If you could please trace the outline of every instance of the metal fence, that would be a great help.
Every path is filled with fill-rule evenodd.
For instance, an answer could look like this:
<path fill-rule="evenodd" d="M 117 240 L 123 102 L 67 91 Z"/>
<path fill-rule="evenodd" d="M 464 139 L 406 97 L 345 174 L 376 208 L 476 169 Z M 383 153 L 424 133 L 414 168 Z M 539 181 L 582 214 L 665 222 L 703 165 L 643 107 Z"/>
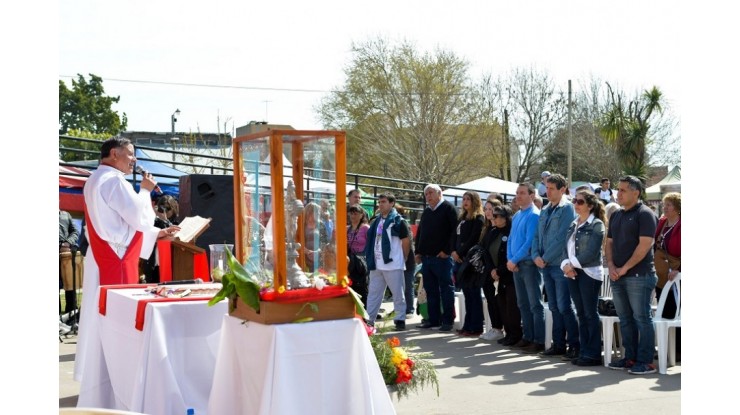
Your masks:
<path fill-rule="evenodd" d="M 418 220 L 425 206 L 423 190 L 427 183 L 401 179 L 347 172 L 346 183 L 367 192 L 362 199 L 372 201 L 374 211 L 377 206 L 378 195 L 387 192 L 393 193 L 398 203 L 402 204 L 406 210 L 406 216 L 412 224 Z M 187 174 L 206 174 L 233 175 L 233 158 L 153 146 L 135 145 L 136 149 L 144 150 L 151 158 L 139 158 L 139 160 L 151 161 L 168 165 Z M 66 167 L 79 167 L 92 170 L 97 168 L 101 141 L 59 134 L 59 165 Z M 443 189 L 456 189 L 487 194 L 488 190 L 462 188 L 452 185 L 438 184 Z M 315 169 L 305 168 L 308 181 L 305 192 L 311 193 L 310 178 Z M 461 196 L 453 196 L 451 202 L 457 206 L 461 204 Z M 179 176 L 159 174 L 160 178 L 178 179 Z M 515 195 L 503 194 L 506 201 L 511 201 Z M 343 200 L 346 195 L 337 195 L 336 200 Z M 63 173 L 68 175 L 86 176 L 81 174 Z M 139 180 L 134 172 L 134 181 Z"/>

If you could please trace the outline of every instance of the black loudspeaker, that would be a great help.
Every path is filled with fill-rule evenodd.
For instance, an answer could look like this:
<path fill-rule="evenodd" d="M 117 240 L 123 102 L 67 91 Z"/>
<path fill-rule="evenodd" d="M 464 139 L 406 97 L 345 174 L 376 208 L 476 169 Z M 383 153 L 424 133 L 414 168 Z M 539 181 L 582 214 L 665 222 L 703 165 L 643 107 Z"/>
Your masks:
<path fill-rule="evenodd" d="M 211 218 L 210 226 L 196 239 L 195 244 L 205 250 L 210 257 L 209 244 L 234 244 L 235 238 L 234 209 L 233 175 L 214 175 L 192 174 L 180 177 L 179 218 L 181 220 L 189 216 L 200 216 L 204 218 Z"/>

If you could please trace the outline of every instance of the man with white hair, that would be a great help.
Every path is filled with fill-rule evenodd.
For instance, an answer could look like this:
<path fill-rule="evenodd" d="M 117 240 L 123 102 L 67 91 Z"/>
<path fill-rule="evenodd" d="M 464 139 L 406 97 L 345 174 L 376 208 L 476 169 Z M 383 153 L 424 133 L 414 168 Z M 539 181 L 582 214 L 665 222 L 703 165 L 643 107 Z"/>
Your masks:
<path fill-rule="evenodd" d="M 537 193 L 541 198 L 545 198 L 547 197 L 546 186 L 546 182 L 547 178 L 552 174 L 548 171 L 543 171 L 541 175 L 541 180 L 539 184 L 538 183 Z"/>
<path fill-rule="evenodd" d="M 416 256 L 416 262 L 423 265 L 422 269 L 423 287 L 426 292 L 429 318 L 427 322 L 420 324 L 419 328 L 429 328 L 440 327 L 439 331 L 448 332 L 453 329 L 454 291 L 454 284 L 452 278 L 452 262 L 450 255 L 455 248 L 457 221 L 457 212 L 455 206 L 443 199 L 441 188 L 435 184 L 429 184 L 423 189 L 427 205 L 422 214 L 415 238 Z"/>

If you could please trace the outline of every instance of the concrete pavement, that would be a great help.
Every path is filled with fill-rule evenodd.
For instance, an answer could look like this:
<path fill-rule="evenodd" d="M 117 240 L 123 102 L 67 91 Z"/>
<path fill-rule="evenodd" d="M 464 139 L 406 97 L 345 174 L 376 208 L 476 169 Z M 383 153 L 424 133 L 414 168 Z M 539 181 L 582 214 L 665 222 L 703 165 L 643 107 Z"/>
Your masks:
<path fill-rule="evenodd" d="M 641 376 L 630 375 L 626 372 L 611 370 L 602 366 L 581 368 L 555 358 L 548 359 L 522 353 L 495 343 L 427 329 L 419 329 L 420 316 L 407 320 L 408 331 L 393 333 L 405 344 L 411 340 L 421 351 L 430 352 L 439 373 L 440 395 L 429 389 L 393 403 L 398 414 L 419 414 L 430 415 L 453 414 L 508 414 L 525 413 L 529 415 L 551 414 L 556 411 L 570 415 L 586 415 L 624 413 L 677 414 L 681 412 L 681 366 L 670 367 L 667 375 L 656 374 Z M 68 335 L 59 346 L 59 407 L 71 407 L 76 405 L 80 385 L 72 379 L 77 337 Z M 387 310 L 392 309 L 392 304 L 383 304 Z"/>

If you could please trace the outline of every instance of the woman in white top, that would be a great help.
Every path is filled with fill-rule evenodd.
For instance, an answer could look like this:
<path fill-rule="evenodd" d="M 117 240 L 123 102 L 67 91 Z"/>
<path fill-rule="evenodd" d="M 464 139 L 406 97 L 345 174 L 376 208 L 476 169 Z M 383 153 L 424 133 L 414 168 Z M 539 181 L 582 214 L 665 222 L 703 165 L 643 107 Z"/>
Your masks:
<path fill-rule="evenodd" d="M 597 310 L 598 298 L 603 280 L 602 255 L 602 245 L 605 234 L 605 214 L 603 206 L 594 193 L 589 190 L 579 190 L 572 200 L 577 216 L 568 231 L 565 250 L 561 267 L 569 281 L 570 295 L 575 305 L 579 322 L 579 333 L 580 349 L 579 356 L 572 360 L 573 364 L 580 366 L 594 366 L 601 365 L 601 336 L 599 315 Z"/>

